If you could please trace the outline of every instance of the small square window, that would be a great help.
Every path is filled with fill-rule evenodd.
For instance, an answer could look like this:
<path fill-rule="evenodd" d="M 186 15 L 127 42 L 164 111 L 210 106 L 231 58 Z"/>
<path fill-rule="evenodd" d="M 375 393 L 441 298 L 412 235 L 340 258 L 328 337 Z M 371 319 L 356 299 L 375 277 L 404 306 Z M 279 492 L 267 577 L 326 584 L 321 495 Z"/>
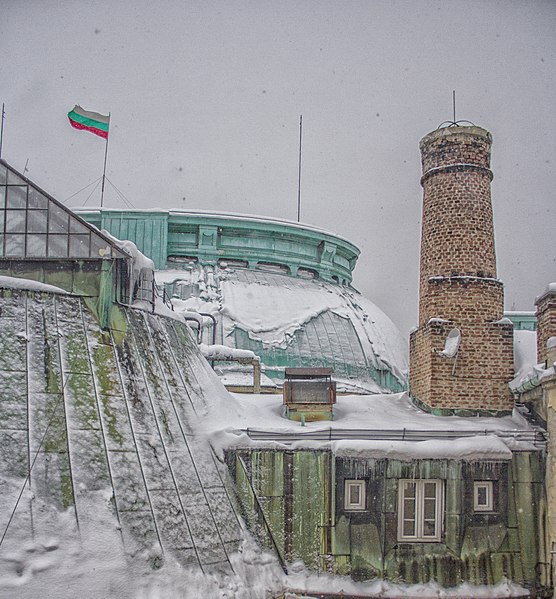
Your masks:
<path fill-rule="evenodd" d="M 366 501 L 365 494 L 365 480 L 345 480 L 345 497 L 344 502 L 345 510 L 364 510 Z"/>
<path fill-rule="evenodd" d="M 20 209 L 26 208 L 27 204 L 27 186 L 8 186 L 7 189 L 7 203 L 6 201 L 7 208 L 11 208 Z"/>
<path fill-rule="evenodd" d="M 12 257 L 24 257 L 25 245 L 25 235 L 7 234 L 9 235 L 5 235 L 5 256 Z"/>
<path fill-rule="evenodd" d="M 493 511 L 493 485 L 492 481 L 474 481 L 474 511 L 481 512 L 488 512 Z"/>
<path fill-rule="evenodd" d="M 26 257 L 45 257 L 47 252 L 46 250 L 47 244 L 47 235 L 27 235 L 27 242 Z"/>
<path fill-rule="evenodd" d="M 68 256 L 68 236 L 64 235 L 48 235 L 48 257 L 56 257 L 60 258 Z"/>
<path fill-rule="evenodd" d="M 5 214 L 6 224 L 6 232 L 13 233 L 25 233 L 26 221 L 26 210 L 6 210 Z"/>
<path fill-rule="evenodd" d="M 47 223 L 48 225 L 47 214 L 48 214 L 46 210 L 29 210 L 27 213 L 27 233 L 47 233 Z"/>

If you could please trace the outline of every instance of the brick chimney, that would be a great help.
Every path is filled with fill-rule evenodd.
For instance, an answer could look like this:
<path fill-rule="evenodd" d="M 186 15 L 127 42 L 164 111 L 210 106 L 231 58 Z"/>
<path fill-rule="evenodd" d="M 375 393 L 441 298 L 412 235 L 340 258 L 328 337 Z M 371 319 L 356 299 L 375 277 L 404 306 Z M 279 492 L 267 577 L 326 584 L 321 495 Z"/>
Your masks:
<path fill-rule="evenodd" d="M 538 363 L 546 363 L 549 368 L 556 359 L 555 352 L 556 348 L 552 340 L 550 344 L 550 352 L 547 346 L 549 339 L 556 338 L 556 283 L 551 283 L 543 293 L 535 301 L 536 306 L 537 326 L 537 359 Z"/>
<path fill-rule="evenodd" d="M 420 267 L 419 312 L 419 327 L 410 338 L 410 395 L 424 407 L 438 414 L 468 413 L 504 413 L 512 409 L 513 401 L 507 384 L 513 376 L 513 324 L 503 317 L 503 284 L 496 277 L 496 265 L 490 185 L 493 176 L 490 167 L 490 153 L 492 138 L 489 132 L 479 127 L 452 127 L 435 130 L 421 140 L 423 203 Z"/>

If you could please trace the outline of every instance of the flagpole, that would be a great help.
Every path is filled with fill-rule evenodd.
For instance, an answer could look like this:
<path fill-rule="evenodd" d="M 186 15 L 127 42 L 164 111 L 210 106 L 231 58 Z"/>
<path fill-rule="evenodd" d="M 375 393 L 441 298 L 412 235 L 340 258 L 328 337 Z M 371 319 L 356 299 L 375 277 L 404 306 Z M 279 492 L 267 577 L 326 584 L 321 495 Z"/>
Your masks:
<path fill-rule="evenodd" d="M 4 102 L 2 105 L 1 123 L 0 134 L 0 159 L 2 155 L 3 134 L 4 128 L 5 111 L 4 108 Z"/>
<path fill-rule="evenodd" d="M 104 163 L 102 180 L 101 195 L 101 208 L 103 207 L 103 203 L 106 175 L 105 177 L 107 161 L 108 142 L 109 132 L 106 138 L 105 150 L 104 159 Z M 109 120 L 110 118 L 110 112 L 109 114 Z"/>
<path fill-rule="evenodd" d="M 298 187 L 297 210 L 297 222 L 300 222 L 300 202 L 301 196 L 300 198 L 301 188 L 301 177 L 302 155 L 302 115 L 300 115 L 299 130 L 299 151 L 298 174 Z"/>

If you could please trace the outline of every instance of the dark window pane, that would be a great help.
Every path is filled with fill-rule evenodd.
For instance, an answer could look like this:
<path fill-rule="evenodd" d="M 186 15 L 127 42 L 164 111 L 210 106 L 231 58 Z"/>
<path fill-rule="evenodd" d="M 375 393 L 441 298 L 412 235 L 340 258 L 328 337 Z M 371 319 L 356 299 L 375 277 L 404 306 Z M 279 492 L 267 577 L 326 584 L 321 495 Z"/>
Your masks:
<path fill-rule="evenodd" d="M 51 202 L 49 208 L 49 233 L 68 233 L 68 214 L 61 208 Z"/>
<path fill-rule="evenodd" d="M 426 537 L 434 537 L 436 534 L 436 524 L 435 520 L 426 520 L 424 521 L 423 530 L 423 536 Z"/>
<path fill-rule="evenodd" d="M 26 210 L 6 210 L 6 232 L 10 232 L 25 233 L 25 222 Z"/>
<path fill-rule="evenodd" d="M 67 257 L 68 255 L 67 242 L 68 244 L 68 236 L 64 235 L 48 235 L 48 257 Z"/>
<path fill-rule="evenodd" d="M 27 204 L 27 186 L 7 186 L 7 208 L 26 208 Z"/>
<path fill-rule="evenodd" d="M 436 491 L 437 487 L 436 483 L 424 483 L 424 494 L 425 498 L 436 498 Z"/>
<path fill-rule="evenodd" d="M 404 501 L 404 517 L 407 518 L 414 519 L 415 517 L 416 507 L 415 500 L 412 498 L 406 498 Z"/>
<path fill-rule="evenodd" d="M 415 497 L 416 489 L 416 483 L 412 482 L 405 482 L 404 485 L 404 497 L 407 498 L 413 498 Z"/>
<path fill-rule="evenodd" d="M 47 235 L 27 235 L 27 248 L 26 253 L 27 257 L 46 257 L 46 247 Z"/>
<path fill-rule="evenodd" d="M 48 209 L 48 199 L 43 195 L 35 189 L 31 187 L 29 187 L 28 208 Z"/>
<path fill-rule="evenodd" d="M 70 218 L 70 233 L 84 234 L 88 234 L 89 233 L 89 229 L 83 224 L 77 220 L 73 218 Z"/>
<path fill-rule="evenodd" d="M 25 235 L 18 235 L 10 234 L 5 236 L 6 247 L 5 254 L 7 256 L 13 256 L 24 257 Z"/>
<path fill-rule="evenodd" d="M 404 520 L 403 525 L 403 536 L 408 537 L 412 537 L 416 535 L 415 526 L 415 521 L 409 520 Z"/>
<path fill-rule="evenodd" d="M 45 210 L 29 210 L 27 214 L 27 233 L 47 233 L 47 220 L 48 212 Z"/>
<path fill-rule="evenodd" d="M 350 488 L 350 498 L 349 500 L 350 504 L 359 504 L 360 502 L 360 486 L 358 485 L 351 485 Z"/>
<path fill-rule="evenodd" d="M 6 186 L 0 186 L 0 208 L 4 208 L 5 206 L 5 202 Z"/>
<path fill-rule="evenodd" d="M 70 235 L 70 248 L 69 253 L 70 257 L 90 257 L 89 248 L 89 235 Z"/>
<path fill-rule="evenodd" d="M 424 506 L 424 518 L 427 519 L 433 519 L 435 518 L 436 510 L 436 503 L 435 499 L 425 499 L 423 504 Z"/>
<path fill-rule="evenodd" d="M 7 181 L 7 170 L 5 166 L 1 165 L 0 166 L 0 184 L 5 184 Z"/>

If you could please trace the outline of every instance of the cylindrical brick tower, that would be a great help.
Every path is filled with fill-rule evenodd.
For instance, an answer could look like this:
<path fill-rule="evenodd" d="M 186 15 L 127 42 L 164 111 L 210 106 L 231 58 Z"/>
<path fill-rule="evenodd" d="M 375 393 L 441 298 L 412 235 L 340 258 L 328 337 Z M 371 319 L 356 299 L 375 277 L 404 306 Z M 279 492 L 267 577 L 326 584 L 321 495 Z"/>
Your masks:
<path fill-rule="evenodd" d="M 503 285 L 496 277 L 496 266 L 490 184 L 492 177 L 490 166 L 491 134 L 480 127 L 461 127 L 453 126 L 431 132 L 421 140 L 423 201 L 419 301 L 419 329 L 412 334 L 410 344 L 410 394 L 427 408 L 439 413 L 472 412 L 505 412 L 512 408 L 512 399 L 507 385 L 513 374 L 513 325 L 503 319 Z"/>

